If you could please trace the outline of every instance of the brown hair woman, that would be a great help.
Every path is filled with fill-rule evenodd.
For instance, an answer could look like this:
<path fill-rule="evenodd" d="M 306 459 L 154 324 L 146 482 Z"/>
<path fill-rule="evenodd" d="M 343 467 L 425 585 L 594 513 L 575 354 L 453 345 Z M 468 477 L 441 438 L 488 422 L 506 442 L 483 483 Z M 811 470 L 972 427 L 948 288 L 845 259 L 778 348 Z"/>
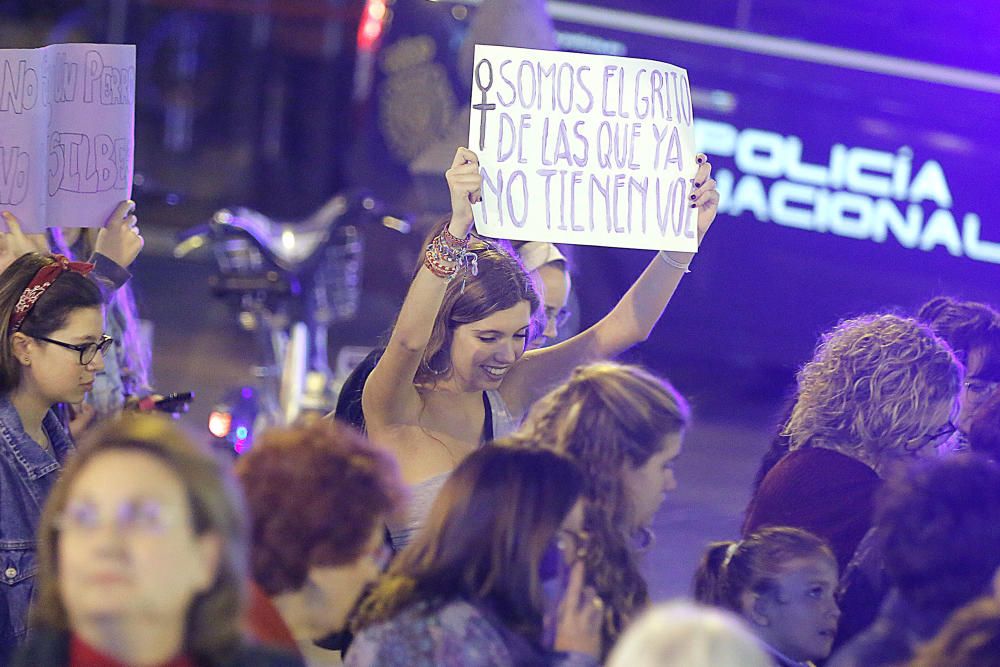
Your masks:
<path fill-rule="evenodd" d="M 518 260 L 485 242 L 470 240 L 474 205 L 479 199 L 482 180 L 476 153 L 460 147 L 446 176 L 451 194 L 452 214 L 446 229 L 428 246 L 424 263 L 411 284 L 386 349 L 364 387 L 362 402 L 369 436 L 392 450 L 399 461 L 404 481 L 414 487 L 408 519 L 401 525 L 390 525 L 394 543 L 402 546 L 421 525 L 437 492 L 455 466 L 484 442 L 513 431 L 531 404 L 582 362 L 615 356 L 648 337 L 685 272 L 692 254 L 660 252 L 610 313 L 585 331 L 555 346 L 525 352 L 533 313 L 539 306 L 538 297 Z M 716 216 L 718 196 L 706 157 L 701 154 L 691 206 L 697 209 L 699 242 Z"/>

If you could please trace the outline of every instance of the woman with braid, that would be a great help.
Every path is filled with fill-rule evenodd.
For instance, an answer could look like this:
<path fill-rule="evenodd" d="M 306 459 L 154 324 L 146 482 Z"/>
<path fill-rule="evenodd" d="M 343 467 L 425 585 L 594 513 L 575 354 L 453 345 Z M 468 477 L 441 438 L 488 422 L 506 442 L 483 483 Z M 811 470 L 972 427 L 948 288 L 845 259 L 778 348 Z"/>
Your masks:
<path fill-rule="evenodd" d="M 605 656 L 627 625 L 649 602 L 647 586 L 639 570 L 638 554 L 651 541 L 650 525 L 667 492 L 677 488 L 671 464 L 680 452 L 681 442 L 690 417 L 687 401 L 667 382 L 637 367 L 605 362 L 578 367 L 568 380 L 539 400 L 512 441 L 522 445 L 550 449 L 571 456 L 584 472 L 584 529 L 588 537 L 583 557 L 587 578 L 606 605 L 602 630 L 603 648 Z"/>

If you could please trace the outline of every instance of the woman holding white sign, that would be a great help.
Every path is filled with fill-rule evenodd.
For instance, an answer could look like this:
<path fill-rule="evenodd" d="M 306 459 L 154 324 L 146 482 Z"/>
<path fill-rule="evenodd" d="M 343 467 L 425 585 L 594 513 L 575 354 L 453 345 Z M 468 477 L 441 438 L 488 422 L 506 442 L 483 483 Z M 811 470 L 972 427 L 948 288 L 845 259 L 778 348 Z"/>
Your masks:
<path fill-rule="evenodd" d="M 603 319 L 579 334 L 554 346 L 525 352 L 532 314 L 540 302 L 521 264 L 499 248 L 469 237 L 474 220 L 472 205 L 479 201 L 482 181 L 476 153 L 460 147 L 446 176 L 451 195 L 452 213 L 448 228 L 427 247 L 424 265 L 413 280 L 386 349 L 365 386 L 362 400 L 368 431 L 373 440 L 391 448 L 399 462 L 404 481 L 415 488 L 406 524 L 389 526 L 395 548 L 403 546 L 421 525 L 438 490 L 459 462 L 485 442 L 512 431 L 534 401 L 581 363 L 615 356 L 648 337 L 688 267 L 692 253 L 661 251 L 618 303 Z M 691 206 L 697 209 L 699 242 L 715 219 L 719 198 L 706 156 L 699 155 Z"/>

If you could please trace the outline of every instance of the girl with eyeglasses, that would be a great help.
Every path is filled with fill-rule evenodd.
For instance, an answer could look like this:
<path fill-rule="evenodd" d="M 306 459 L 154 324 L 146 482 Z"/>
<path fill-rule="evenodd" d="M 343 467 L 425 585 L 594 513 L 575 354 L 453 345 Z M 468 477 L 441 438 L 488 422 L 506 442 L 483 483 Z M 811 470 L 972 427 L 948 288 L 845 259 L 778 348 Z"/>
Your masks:
<path fill-rule="evenodd" d="M 148 389 L 148 370 L 151 363 L 151 353 L 140 334 L 134 296 L 128 283 L 131 277 L 128 269 L 143 247 L 144 241 L 139 231 L 134 201 L 121 201 L 102 226 L 84 229 L 67 227 L 48 229 L 46 233 L 24 233 L 18 219 L 7 210 L 2 213 L 3 224 L 0 228 L 0 272 L 18 257 L 31 252 L 63 254 L 71 259 L 87 257 L 96 266 L 91 274 L 101 289 L 106 306 L 105 311 L 107 330 L 116 340 L 103 356 L 107 368 L 97 376 L 94 388 L 88 394 L 85 401 L 78 404 L 61 406 L 58 413 L 75 438 L 96 420 L 112 416 L 122 410 L 126 397 Z"/>
<path fill-rule="evenodd" d="M 43 504 L 73 446 L 70 436 L 51 408 L 58 403 L 79 403 L 94 384 L 96 374 L 104 368 L 103 355 L 112 340 L 103 334 L 102 293 L 88 275 L 94 265 L 69 261 L 64 257 L 32 253 L 17 258 L 0 276 L 0 509 L 0 664 L 7 664 L 14 645 L 26 638 L 27 613 L 34 586 L 35 560 L 35 533 Z"/>

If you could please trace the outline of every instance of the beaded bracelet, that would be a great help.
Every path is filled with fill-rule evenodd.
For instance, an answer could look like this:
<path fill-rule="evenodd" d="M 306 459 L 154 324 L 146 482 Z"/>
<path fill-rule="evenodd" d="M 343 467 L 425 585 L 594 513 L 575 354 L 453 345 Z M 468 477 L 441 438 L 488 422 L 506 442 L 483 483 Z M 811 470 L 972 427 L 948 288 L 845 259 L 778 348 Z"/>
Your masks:
<path fill-rule="evenodd" d="M 424 265 L 436 276 L 450 280 L 454 279 L 460 269 L 475 276 L 478 272 L 477 256 L 468 250 L 469 237 L 462 239 L 455 236 L 445 227 L 440 234 L 435 237 L 425 249 Z"/>
<path fill-rule="evenodd" d="M 467 249 L 467 244 L 455 245 L 450 245 L 444 240 L 443 235 L 439 235 L 432 240 L 432 244 L 437 255 L 446 260 L 452 262 L 457 262 Z"/>
<path fill-rule="evenodd" d="M 680 270 L 686 273 L 690 273 L 690 262 L 686 263 L 681 263 L 669 256 L 665 250 L 661 250 L 658 254 L 659 256 L 667 265 Z"/>
<path fill-rule="evenodd" d="M 445 226 L 439 236 L 445 244 L 451 247 L 460 247 L 464 249 L 468 246 L 469 238 L 468 233 L 465 238 L 461 239 L 451 234 L 448 226 Z"/>
<path fill-rule="evenodd" d="M 435 248 L 433 243 L 428 245 L 425 251 L 424 266 L 438 277 L 449 279 L 453 278 L 457 270 L 458 266 L 457 261 L 451 266 L 443 265 L 442 260 L 446 261 Z"/>

